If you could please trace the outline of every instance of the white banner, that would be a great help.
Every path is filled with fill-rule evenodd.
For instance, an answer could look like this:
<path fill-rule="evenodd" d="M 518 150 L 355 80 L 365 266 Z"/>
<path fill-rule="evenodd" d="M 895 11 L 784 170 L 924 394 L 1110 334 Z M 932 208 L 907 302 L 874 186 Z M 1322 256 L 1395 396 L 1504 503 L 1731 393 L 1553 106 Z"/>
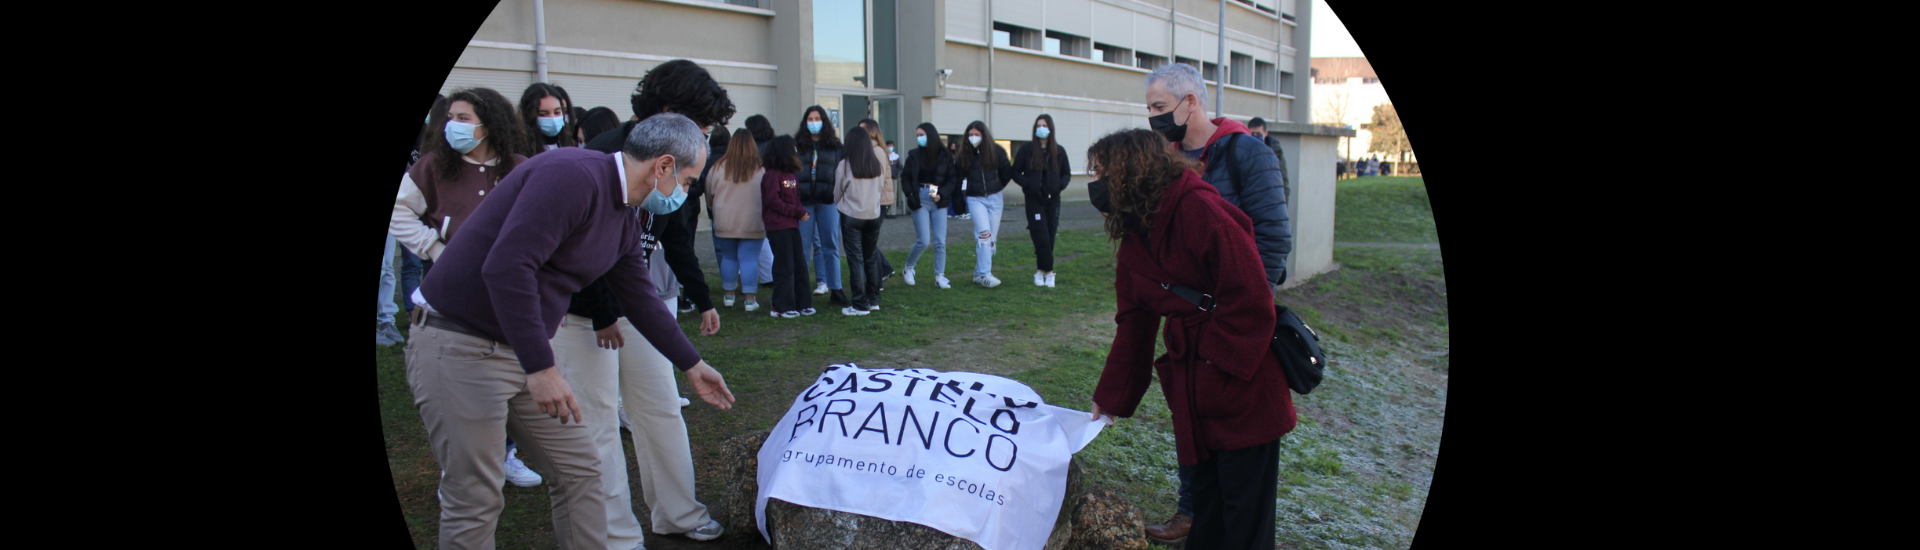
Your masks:
<path fill-rule="evenodd" d="M 1091 422 L 1089 413 L 1048 405 L 1026 385 L 999 376 L 920 369 L 862 369 L 853 364 L 830 366 L 802 393 L 772 430 L 759 453 L 756 517 L 761 533 L 766 536 L 766 501 L 772 497 L 796 504 L 920 524 L 975 542 L 987 550 L 1036 550 L 1044 547 L 1064 500 L 1069 458 L 1094 438 L 1110 421 Z"/>

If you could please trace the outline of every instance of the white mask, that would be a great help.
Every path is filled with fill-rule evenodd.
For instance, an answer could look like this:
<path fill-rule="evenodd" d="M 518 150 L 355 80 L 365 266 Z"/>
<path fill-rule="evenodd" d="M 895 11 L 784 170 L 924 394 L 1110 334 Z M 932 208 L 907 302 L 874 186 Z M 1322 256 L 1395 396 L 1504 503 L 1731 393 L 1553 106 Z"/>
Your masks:
<path fill-rule="evenodd" d="M 981 140 L 981 136 L 968 136 L 968 140 L 971 145 L 977 147 Z"/>

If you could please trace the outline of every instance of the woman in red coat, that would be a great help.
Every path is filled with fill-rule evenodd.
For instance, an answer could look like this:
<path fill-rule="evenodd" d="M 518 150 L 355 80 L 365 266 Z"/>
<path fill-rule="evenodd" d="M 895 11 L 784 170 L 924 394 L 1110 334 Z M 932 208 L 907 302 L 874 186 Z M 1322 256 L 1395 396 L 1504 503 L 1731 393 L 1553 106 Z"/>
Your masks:
<path fill-rule="evenodd" d="M 1190 167 L 1189 162 L 1166 150 L 1165 138 L 1147 129 L 1120 131 L 1101 138 L 1090 149 L 1088 158 L 1110 190 L 1111 215 L 1105 221 L 1110 238 L 1120 240 L 1116 278 L 1118 331 L 1094 395 L 1093 415 L 1132 416 L 1157 371 L 1172 416 L 1179 464 L 1194 467 L 1194 524 L 1186 545 L 1193 549 L 1273 549 L 1279 438 L 1294 428 L 1296 417 L 1280 364 L 1269 348 L 1275 325 L 1274 297 L 1255 245 L 1250 219 L 1226 201 Z M 1211 311 L 1203 310 L 1161 285 L 1185 285 L 1213 298 Z M 1166 354 L 1154 358 L 1154 333 L 1164 317 Z"/>

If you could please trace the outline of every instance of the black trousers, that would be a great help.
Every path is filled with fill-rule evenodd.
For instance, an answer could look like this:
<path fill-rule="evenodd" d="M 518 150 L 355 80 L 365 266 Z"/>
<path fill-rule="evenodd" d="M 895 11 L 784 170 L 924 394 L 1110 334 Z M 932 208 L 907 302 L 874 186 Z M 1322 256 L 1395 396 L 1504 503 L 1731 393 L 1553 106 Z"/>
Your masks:
<path fill-rule="evenodd" d="M 772 270 L 773 306 L 775 312 L 797 311 L 812 307 L 811 299 L 813 284 L 806 266 L 806 257 L 798 230 L 794 229 L 772 230 L 766 232 L 774 255 Z"/>
<path fill-rule="evenodd" d="M 1214 457 L 1195 466 L 1192 479 L 1194 498 L 1194 523 L 1185 547 L 1196 550 L 1274 550 L 1278 457 L 1278 439 L 1270 442 L 1243 449 L 1212 452 Z"/>
<path fill-rule="evenodd" d="M 848 265 L 847 278 L 850 303 L 856 309 L 867 310 L 879 303 L 879 287 L 882 274 L 877 246 L 883 218 L 864 220 L 842 214 L 841 221 L 842 248 Z"/>
<path fill-rule="evenodd" d="M 1027 225 L 1034 247 L 1037 263 L 1037 269 L 1041 271 L 1052 272 L 1054 260 L 1054 243 L 1058 231 L 1060 207 L 1061 203 L 1059 195 L 1055 195 L 1049 199 L 1043 199 L 1036 195 L 1027 195 L 1024 207 Z"/>

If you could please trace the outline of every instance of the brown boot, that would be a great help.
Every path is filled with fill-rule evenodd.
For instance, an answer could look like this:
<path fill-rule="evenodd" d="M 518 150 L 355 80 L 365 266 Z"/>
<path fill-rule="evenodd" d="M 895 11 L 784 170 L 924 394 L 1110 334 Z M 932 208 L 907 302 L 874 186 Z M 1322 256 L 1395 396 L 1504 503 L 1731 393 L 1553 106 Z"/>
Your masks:
<path fill-rule="evenodd" d="M 1150 525 L 1145 528 L 1146 536 L 1155 542 L 1162 544 L 1176 544 L 1183 543 L 1191 530 L 1193 518 L 1183 514 L 1176 513 L 1163 524 Z"/>

